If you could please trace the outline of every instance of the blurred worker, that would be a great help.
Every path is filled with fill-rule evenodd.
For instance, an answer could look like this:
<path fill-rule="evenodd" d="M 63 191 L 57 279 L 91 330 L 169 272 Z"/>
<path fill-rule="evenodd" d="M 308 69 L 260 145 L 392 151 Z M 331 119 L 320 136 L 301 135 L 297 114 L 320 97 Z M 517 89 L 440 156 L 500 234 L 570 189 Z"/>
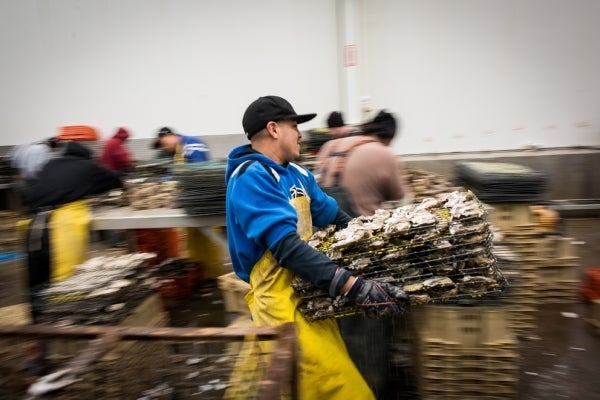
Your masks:
<path fill-rule="evenodd" d="M 200 229 L 195 227 L 185 228 L 185 234 L 187 253 L 188 259 L 203 263 L 202 275 L 203 279 L 211 280 L 215 279 L 222 274 L 222 265 L 223 257 L 219 242 L 213 238 L 213 234 L 206 229 Z M 209 146 L 199 138 L 176 134 L 170 127 L 162 127 L 157 134 L 158 136 L 153 145 L 153 149 L 160 149 L 162 153 L 172 152 L 175 163 L 195 163 L 209 161 L 211 157 Z M 164 235 L 177 235 L 177 230 L 173 229 L 162 230 Z M 212 231 L 219 229 L 213 226 Z"/>
<path fill-rule="evenodd" d="M 305 241 L 311 236 L 313 227 L 325 227 L 331 223 L 344 228 L 351 218 L 339 209 L 335 201 L 321 190 L 311 172 L 294 162 L 300 157 L 301 137 L 298 124 L 311 120 L 316 114 L 298 115 L 288 101 L 278 96 L 265 96 L 257 99 L 248 106 L 242 120 L 243 129 L 251 143 L 234 148 L 229 154 L 226 171 L 227 190 L 226 197 L 226 218 L 229 247 L 234 270 L 239 277 L 250 284 L 250 290 L 246 296 L 254 324 L 258 326 L 273 326 L 288 322 L 296 322 L 300 349 L 299 382 L 300 399 L 373 399 L 373 394 L 349 357 L 339 332 L 336 322 L 332 319 L 308 322 L 297 308 L 299 301 L 291 285 L 295 274 L 330 292 L 331 297 L 343 294 L 364 308 L 367 315 L 393 313 L 400 311 L 397 301 L 406 301 L 407 297 L 403 291 L 393 286 L 353 277 L 347 270 L 340 268 L 322 253 L 309 246 Z"/>
<path fill-rule="evenodd" d="M 116 171 L 122 174 L 130 171 L 134 168 L 135 164 L 130 152 L 126 145 L 130 135 L 129 131 L 123 127 L 119 127 L 113 136 L 105 142 L 102 148 L 99 160 L 106 168 Z M 104 230 L 98 232 L 100 238 L 107 241 L 108 246 L 113 247 L 124 246 L 126 243 L 126 232 L 123 230 Z"/>
<path fill-rule="evenodd" d="M 157 134 L 157 138 L 153 143 L 152 147 L 155 149 L 160 149 L 174 153 L 174 160 L 176 163 L 189 162 L 197 162 L 208 161 L 210 158 L 210 147 L 202 140 L 195 137 L 176 134 L 170 127 L 162 127 Z"/>
<path fill-rule="evenodd" d="M 40 142 L 28 143 L 19 145 L 14 147 L 9 154 L 11 165 L 18 173 L 15 177 L 16 194 L 21 198 L 17 201 L 22 202 L 26 186 L 34 181 L 37 177 L 38 173 L 42 168 L 55 154 L 59 145 L 59 140 L 54 137 L 52 137 Z"/>
<path fill-rule="evenodd" d="M 26 181 L 31 181 L 36 179 L 38 173 L 41 169 L 53 156 L 58 146 L 59 142 L 56 138 L 52 137 L 43 141 L 19 145 L 14 147 L 10 153 L 11 167 L 15 168 L 18 172 L 17 178 Z"/>
<path fill-rule="evenodd" d="M 396 118 L 382 109 L 372 121 L 362 125 L 362 134 L 333 140 L 326 143 L 318 154 L 318 172 L 320 172 L 321 185 L 325 191 L 337 199 L 340 206 L 352 216 L 373 214 L 378 208 L 384 208 L 384 201 L 410 201 L 412 197 L 411 192 L 404 178 L 402 164 L 388 148 L 397 131 Z M 388 372 L 392 330 L 392 318 L 382 318 L 377 320 L 363 321 L 355 315 L 338 319 L 340 330 L 351 357 L 377 396 L 381 398 L 391 397 L 391 390 Z"/>
<path fill-rule="evenodd" d="M 326 191 L 336 197 L 346 212 L 352 216 L 363 215 L 372 215 L 376 210 L 384 207 L 384 202 L 391 201 L 398 201 L 409 202 L 412 198 L 412 192 L 405 179 L 403 164 L 391 150 L 389 146 L 397 131 L 396 118 L 390 113 L 382 109 L 372 121 L 366 123 L 361 126 L 362 134 L 332 140 L 324 144 L 318 154 L 318 165 L 317 170 L 320 177 L 320 184 Z"/>
<path fill-rule="evenodd" d="M 114 171 L 125 172 L 129 171 L 135 166 L 130 151 L 126 146 L 126 142 L 130 136 L 128 130 L 122 127 L 119 127 L 113 137 L 106 141 L 101 151 L 100 162 L 107 168 Z"/>
<path fill-rule="evenodd" d="M 329 114 L 327 121 L 327 125 L 329 129 L 328 134 L 334 138 L 338 138 L 347 136 L 353 133 L 354 129 L 350 126 L 346 125 L 344 121 L 342 112 L 338 111 L 334 111 Z"/>
<path fill-rule="evenodd" d="M 32 299 L 32 317 L 34 322 L 38 322 L 39 312 L 35 294 L 49 283 L 62 280 L 73 274 L 75 265 L 85 261 L 89 239 L 90 209 L 83 199 L 87 196 L 99 194 L 121 186 L 121 180 L 118 173 L 107 169 L 92 159 L 92 154 L 90 150 L 78 142 L 67 142 L 62 156 L 50 160 L 38 174 L 38 179 L 26 188 L 25 204 L 33 215 L 26 237 L 26 245 L 28 269 L 28 285 Z"/>

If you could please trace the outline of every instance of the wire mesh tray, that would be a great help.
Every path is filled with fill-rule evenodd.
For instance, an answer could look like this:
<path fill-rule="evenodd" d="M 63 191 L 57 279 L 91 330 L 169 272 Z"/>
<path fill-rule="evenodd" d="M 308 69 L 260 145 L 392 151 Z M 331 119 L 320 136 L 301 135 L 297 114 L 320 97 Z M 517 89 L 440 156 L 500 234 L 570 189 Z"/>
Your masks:
<path fill-rule="evenodd" d="M 471 290 L 467 293 L 461 293 L 459 288 L 446 289 L 445 292 L 430 295 L 426 293 L 409 294 L 409 306 L 417 306 L 427 304 L 470 304 L 475 302 L 478 304 L 484 304 L 490 302 L 496 302 L 499 297 L 503 295 L 508 285 L 508 281 L 499 271 L 495 271 L 493 282 L 486 288 L 479 290 Z M 333 318 L 340 318 L 352 315 L 364 314 L 364 310 L 345 297 L 340 295 L 335 298 L 331 298 L 324 290 L 320 292 L 314 292 L 308 296 L 303 296 L 298 306 L 298 310 L 303 314 L 305 318 L 311 322 L 324 319 Z M 430 275 L 418 277 L 418 279 L 432 280 L 438 278 L 434 276 Z M 407 287 L 397 282 L 386 280 L 384 281 L 400 287 Z M 403 308 L 405 304 L 398 304 Z M 419 282 L 417 279 L 412 282 Z"/>
<path fill-rule="evenodd" d="M 225 198 L 226 192 L 225 173 L 226 163 L 219 161 L 205 162 L 205 163 L 174 165 L 172 170 L 181 187 L 177 200 L 178 207 L 183 208 L 189 216 L 194 216 L 220 215 L 225 213 Z"/>
<path fill-rule="evenodd" d="M 483 206 L 471 192 L 454 192 L 442 195 L 437 199 L 425 199 L 420 204 L 401 207 L 391 212 L 379 211 L 370 217 L 360 217 L 350 222 L 347 229 L 336 232 L 331 228 L 315 233 L 308 243 L 356 276 L 388 283 L 399 287 L 408 294 L 412 305 L 431 303 L 453 303 L 489 299 L 502 293 L 507 283 L 497 267 L 497 263 L 492 251 L 492 235 Z M 300 299 L 298 309 L 309 321 L 361 313 L 363 310 L 343 297 L 331 298 L 325 291 L 298 277 L 291 285 Z M 414 225 L 415 220 L 428 223 Z M 394 230 L 396 224 L 403 228 Z"/>

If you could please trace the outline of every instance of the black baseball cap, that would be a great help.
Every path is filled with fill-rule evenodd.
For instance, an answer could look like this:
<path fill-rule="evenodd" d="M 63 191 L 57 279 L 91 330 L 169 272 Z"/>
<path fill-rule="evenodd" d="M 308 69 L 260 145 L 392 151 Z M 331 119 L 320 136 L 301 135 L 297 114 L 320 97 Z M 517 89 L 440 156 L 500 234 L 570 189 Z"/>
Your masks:
<path fill-rule="evenodd" d="M 317 115 L 316 113 L 304 114 L 297 114 L 290 103 L 286 100 L 277 96 L 269 95 L 260 97 L 249 105 L 244 114 L 242 121 L 244 131 L 248 139 L 265 127 L 269 121 L 295 120 L 298 123 L 303 123 L 312 119 Z"/>

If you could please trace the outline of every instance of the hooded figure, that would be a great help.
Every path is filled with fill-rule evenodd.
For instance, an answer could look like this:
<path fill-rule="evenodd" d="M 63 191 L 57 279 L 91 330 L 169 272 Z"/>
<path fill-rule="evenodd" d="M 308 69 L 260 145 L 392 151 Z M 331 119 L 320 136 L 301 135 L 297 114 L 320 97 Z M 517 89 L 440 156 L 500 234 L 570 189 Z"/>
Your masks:
<path fill-rule="evenodd" d="M 106 142 L 102 150 L 100 158 L 100 162 L 110 170 L 125 172 L 133 167 L 133 162 L 130 153 L 125 144 L 130 135 L 126 128 L 120 127 L 111 139 Z"/>
<path fill-rule="evenodd" d="M 85 261 L 89 239 L 89 223 L 91 216 L 85 197 L 102 193 L 122 186 L 118 173 L 107 169 L 92 159 L 92 153 L 88 148 L 77 142 L 68 142 L 62 156 L 50 160 L 40 171 L 38 180 L 26 189 L 25 204 L 33 215 L 26 237 L 26 249 L 28 256 L 28 270 L 29 286 L 32 296 L 42 285 L 64 279 L 73 274 L 74 266 Z M 32 316 L 35 322 L 39 314 L 38 307 L 32 297 Z"/>
<path fill-rule="evenodd" d="M 82 144 L 73 141 L 67 143 L 62 156 L 49 161 L 38 174 L 38 180 L 26 189 L 25 204 L 30 211 L 35 212 L 41 208 L 50 207 L 54 208 L 83 198 L 87 196 L 99 194 L 115 188 L 121 187 L 121 182 L 119 174 L 109 170 L 92 159 L 92 152 Z"/>
<path fill-rule="evenodd" d="M 53 156 L 60 141 L 53 137 L 40 142 L 19 145 L 13 148 L 10 153 L 11 165 L 14 168 L 18 170 L 20 178 L 31 181 L 37 177 L 37 174 L 42 168 Z"/>

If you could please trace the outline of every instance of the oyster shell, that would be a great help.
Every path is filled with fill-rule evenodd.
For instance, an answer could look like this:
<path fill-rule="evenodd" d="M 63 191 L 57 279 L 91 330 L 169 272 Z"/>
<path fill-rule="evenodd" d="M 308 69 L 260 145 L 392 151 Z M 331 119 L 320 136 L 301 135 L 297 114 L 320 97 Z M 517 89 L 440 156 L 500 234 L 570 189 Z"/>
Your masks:
<path fill-rule="evenodd" d="M 402 289 L 408 294 L 413 294 L 422 292 L 425 290 L 425 286 L 423 282 L 417 282 L 413 283 L 409 283 L 402 286 Z"/>
<path fill-rule="evenodd" d="M 471 276 L 467 275 L 460 279 L 458 283 L 458 288 L 461 293 L 478 293 L 487 291 L 498 285 L 495 279 L 485 276 Z"/>
<path fill-rule="evenodd" d="M 359 258 L 352 261 L 350 265 L 349 264 L 347 268 L 350 270 L 356 271 L 360 271 L 366 268 L 371 265 L 372 261 L 368 258 L 364 257 L 363 258 Z"/>
<path fill-rule="evenodd" d="M 444 297 L 448 297 L 457 293 L 457 289 L 455 284 L 450 278 L 446 277 L 434 277 L 436 278 L 431 278 L 424 281 L 423 284 L 425 291 L 433 298 Z"/>
<path fill-rule="evenodd" d="M 429 303 L 431 299 L 429 295 L 427 294 L 410 294 L 409 297 L 409 301 L 411 305 L 420 305 Z"/>

